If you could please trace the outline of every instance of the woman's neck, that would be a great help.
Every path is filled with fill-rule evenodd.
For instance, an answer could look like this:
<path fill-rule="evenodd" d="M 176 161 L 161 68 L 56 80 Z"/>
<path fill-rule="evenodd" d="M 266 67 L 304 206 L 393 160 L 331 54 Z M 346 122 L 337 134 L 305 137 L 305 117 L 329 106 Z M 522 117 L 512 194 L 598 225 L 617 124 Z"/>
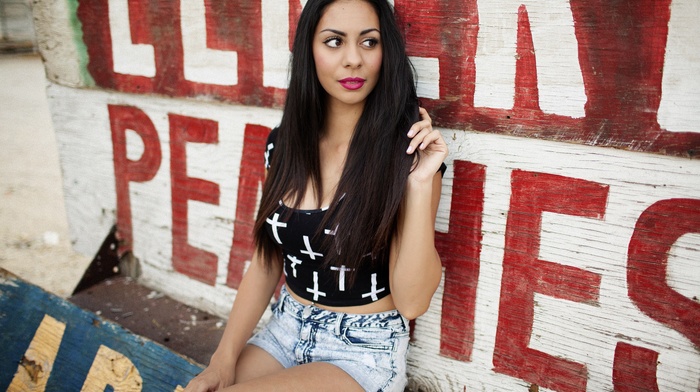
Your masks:
<path fill-rule="evenodd" d="M 357 123 L 362 113 L 363 108 L 361 105 L 349 106 L 344 106 L 329 104 L 326 116 L 324 138 L 328 141 L 334 144 L 349 144 L 354 132 Z"/>

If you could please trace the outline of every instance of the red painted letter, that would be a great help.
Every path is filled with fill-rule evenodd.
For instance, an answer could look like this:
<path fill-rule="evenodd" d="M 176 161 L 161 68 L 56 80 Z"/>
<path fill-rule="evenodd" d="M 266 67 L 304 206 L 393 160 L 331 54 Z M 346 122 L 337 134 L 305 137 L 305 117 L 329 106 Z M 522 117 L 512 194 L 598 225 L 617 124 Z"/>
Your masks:
<path fill-rule="evenodd" d="M 253 236 L 253 227 L 255 222 L 256 206 L 258 198 L 258 190 L 261 183 L 264 179 L 265 171 L 264 167 L 263 154 L 265 150 L 265 141 L 271 129 L 258 125 L 246 125 L 240 170 L 233 241 L 230 253 L 227 282 L 228 286 L 237 289 L 241 281 L 244 272 L 245 262 L 250 260 L 254 251 Z"/>
<path fill-rule="evenodd" d="M 479 270 L 482 234 L 481 230 L 484 198 L 485 166 L 463 161 L 454 161 L 455 178 L 453 184 L 449 234 L 436 233 L 436 244 L 445 268 L 445 278 L 442 310 L 440 354 L 462 361 L 470 361 L 474 339 L 474 316 Z"/>
<path fill-rule="evenodd" d="M 650 392 L 659 392 L 656 376 L 658 353 L 652 350 L 631 345 L 623 342 L 619 342 L 616 348 L 613 369 L 613 383 L 615 392 L 637 392 L 641 391 Z"/>
<path fill-rule="evenodd" d="M 464 121 L 473 115 L 475 68 L 474 59 L 476 54 L 478 23 L 477 0 L 423 0 L 418 7 L 414 1 L 395 0 L 396 11 L 400 18 L 401 25 L 404 29 L 407 42 L 407 51 L 410 56 L 438 59 L 440 70 L 440 97 L 436 100 L 421 99 L 422 103 L 428 108 L 434 118 L 442 118 L 453 124 Z"/>
<path fill-rule="evenodd" d="M 512 192 L 507 224 L 499 314 L 493 362 L 496 371 L 557 391 L 586 391 L 587 371 L 585 365 L 552 356 L 528 347 L 534 319 L 534 296 L 536 292 L 557 298 L 580 302 L 597 302 L 600 284 L 600 275 L 577 268 L 538 259 L 542 216 L 544 211 L 598 219 L 602 219 L 606 206 L 608 186 L 583 180 L 547 174 L 514 170 L 511 176 Z"/>
<path fill-rule="evenodd" d="M 172 261 L 174 269 L 193 278 L 212 285 L 215 283 L 218 259 L 215 254 L 192 246 L 188 243 L 188 200 L 193 200 L 211 204 L 218 205 L 220 193 L 218 184 L 200 179 L 187 177 L 186 142 L 207 143 L 218 143 L 218 125 L 215 121 L 188 117 L 173 114 L 169 114 L 171 147 L 172 234 L 173 248 Z"/>
<path fill-rule="evenodd" d="M 698 348 L 700 343 L 700 304 L 678 293 L 668 285 L 666 277 L 669 251 L 675 242 L 683 235 L 689 233 L 700 233 L 700 199 L 670 199 L 657 202 L 644 211 L 638 220 L 628 248 L 628 267 L 627 271 L 628 295 L 640 310 L 652 318 L 672 328 L 685 336 Z"/>
<path fill-rule="evenodd" d="M 117 232 L 120 243 L 118 251 L 119 256 L 132 250 L 133 240 L 129 189 L 129 182 L 145 182 L 153 179 L 159 169 L 161 161 L 161 149 L 158 134 L 151 120 L 144 112 L 137 108 L 129 106 L 108 105 L 113 148 L 117 204 Z M 127 158 L 126 130 L 131 130 L 140 136 L 144 144 L 144 152 L 138 161 L 133 161 Z"/>

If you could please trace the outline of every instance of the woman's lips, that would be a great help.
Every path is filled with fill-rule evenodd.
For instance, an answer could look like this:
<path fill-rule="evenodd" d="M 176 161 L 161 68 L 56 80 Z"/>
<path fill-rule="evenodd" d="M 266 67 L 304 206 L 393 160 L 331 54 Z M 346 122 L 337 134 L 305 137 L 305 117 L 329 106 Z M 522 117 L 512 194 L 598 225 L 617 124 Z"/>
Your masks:
<path fill-rule="evenodd" d="M 364 85 L 365 81 L 365 79 L 359 78 L 346 78 L 339 81 L 339 83 L 346 89 L 351 90 L 355 90 L 359 89 Z"/>

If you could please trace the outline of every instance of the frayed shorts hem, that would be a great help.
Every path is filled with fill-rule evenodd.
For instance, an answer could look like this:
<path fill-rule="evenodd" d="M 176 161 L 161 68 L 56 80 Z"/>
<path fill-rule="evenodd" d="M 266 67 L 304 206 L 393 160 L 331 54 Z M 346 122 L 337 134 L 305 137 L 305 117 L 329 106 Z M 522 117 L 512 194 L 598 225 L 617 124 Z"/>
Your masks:
<path fill-rule="evenodd" d="M 272 316 L 265 326 L 247 342 L 266 351 L 286 368 L 313 362 L 325 362 L 336 366 L 347 373 L 367 391 L 403 391 L 407 382 L 406 370 L 409 336 L 408 320 L 395 311 L 370 314 L 352 314 L 329 311 L 311 305 L 305 306 L 291 297 L 283 286 L 280 298 L 272 307 Z"/>

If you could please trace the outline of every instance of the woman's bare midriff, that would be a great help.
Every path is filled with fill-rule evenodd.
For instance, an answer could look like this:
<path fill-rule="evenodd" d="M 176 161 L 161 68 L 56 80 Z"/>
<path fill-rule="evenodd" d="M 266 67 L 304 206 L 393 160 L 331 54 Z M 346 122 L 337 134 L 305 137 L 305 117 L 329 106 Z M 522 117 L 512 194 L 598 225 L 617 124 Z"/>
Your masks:
<path fill-rule="evenodd" d="M 315 303 L 302 298 L 295 293 L 287 286 L 287 290 L 292 297 L 301 304 L 306 305 L 313 304 L 313 306 L 323 309 L 341 313 L 358 314 L 366 314 L 379 313 L 394 310 L 396 309 L 391 294 L 376 301 L 369 304 L 356 306 L 338 307 L 328 306 Z"/>

